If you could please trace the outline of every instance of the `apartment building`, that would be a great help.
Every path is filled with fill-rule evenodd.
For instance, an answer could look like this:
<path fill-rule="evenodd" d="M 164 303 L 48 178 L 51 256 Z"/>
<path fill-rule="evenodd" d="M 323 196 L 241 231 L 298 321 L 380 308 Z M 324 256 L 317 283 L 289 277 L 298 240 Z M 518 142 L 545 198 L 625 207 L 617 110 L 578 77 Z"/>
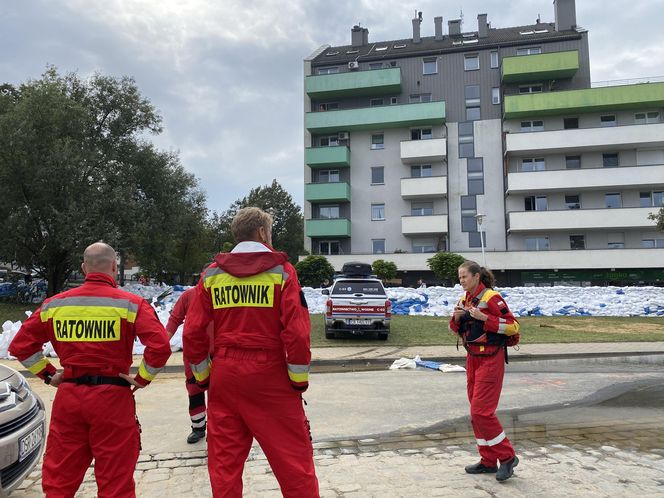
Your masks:
<path fill-rule="evenodd" d="M 450 251 L 475 259 L 495 270 L 502 284 L 664 283 L 664 236 L 647 216 L 664 204 L 664 83 L 591 86 L 587 31 L 577 25 L 574 0 L 554 1 L 555 21 L 508 28 L 491 28 L 485 13 L 478 16 L 473 31 L 464 31 L 461 20 L 449 20 L 444 34 L 442 17 L 434 17 L 433 36 L 421 36 L 422 14 L 412 20 L 412 38 L 370 43 L 367 28 L 354 26 L 349 46 L 322 46 L 305 60 L 305 241 L 310 253 L 326 255 L 336 268 L 350 259 L 370 262 L 379 258 L 395 261 L 406 283 L 418 278 L 429 278 L 427 260 L 436 251 Z"/>

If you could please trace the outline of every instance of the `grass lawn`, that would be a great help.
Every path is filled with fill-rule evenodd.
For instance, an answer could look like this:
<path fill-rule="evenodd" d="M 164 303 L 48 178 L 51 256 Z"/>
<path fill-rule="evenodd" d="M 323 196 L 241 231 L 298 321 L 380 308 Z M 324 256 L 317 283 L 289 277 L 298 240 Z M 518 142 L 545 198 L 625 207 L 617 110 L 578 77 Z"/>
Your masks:
<path fill-rule="evenodd" d="M 664 341 L 664 318 L 630 317 L 523 317 L 519 319 L 521 326 L 521 343 L 619 342 L 637 341 Z M 393 316 L 390 335 L 387 341 L 381 341 L 369 336 L 365 338 L 361 336 L 338 338 L 334 340 L 324 339 L 324 320 L 322 314 L 312 315 L 312 346 L 318 347 L 333 346 L 378 346 L 383 345 L 398 346 L 456 344 L 456 338 L 448 330 L 448 317 L 402 316 Z"/>
<path fill-rule="evenodd" d="M 27 318 L 25 314 L 25 310 L 35 311 L 39 305 L 16 304 L 14 303 L 0 302 L 0 327 L 5 321 L 9 320 L 14 322 L 17 321 L 23 321 Z"/>

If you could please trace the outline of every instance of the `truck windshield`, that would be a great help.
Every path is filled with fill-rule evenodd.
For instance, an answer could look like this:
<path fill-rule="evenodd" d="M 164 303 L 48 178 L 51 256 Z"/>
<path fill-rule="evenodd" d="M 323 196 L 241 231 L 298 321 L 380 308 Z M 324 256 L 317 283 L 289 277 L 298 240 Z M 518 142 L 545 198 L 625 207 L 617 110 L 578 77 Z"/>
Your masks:
<path fill-rule="evenodd" d="M 332 294 L 346 294 L 350 295 L 354 294 L 377 295 L 385 295 L 385 292 L 381 283 L 377 282 L 355 281 L 342 281 L 335 284 Z"/>

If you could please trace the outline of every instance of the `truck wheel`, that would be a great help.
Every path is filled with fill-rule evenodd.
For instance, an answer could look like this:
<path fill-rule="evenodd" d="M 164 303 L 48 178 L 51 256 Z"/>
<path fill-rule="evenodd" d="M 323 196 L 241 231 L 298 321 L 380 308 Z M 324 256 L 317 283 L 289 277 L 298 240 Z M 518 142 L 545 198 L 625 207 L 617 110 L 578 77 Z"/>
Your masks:
<path fill-rule="evenodd" d="M 378 335 L 378 339 L 384 341 L 388 339 L 388 332 L 379 332 Z"/>
<path fill-rule="evenodd" d="M 335 332 L 326 326 L 325 329 L 325 338 L 328 339 L 335 339 L 336 337 L 336 336 Z"/>

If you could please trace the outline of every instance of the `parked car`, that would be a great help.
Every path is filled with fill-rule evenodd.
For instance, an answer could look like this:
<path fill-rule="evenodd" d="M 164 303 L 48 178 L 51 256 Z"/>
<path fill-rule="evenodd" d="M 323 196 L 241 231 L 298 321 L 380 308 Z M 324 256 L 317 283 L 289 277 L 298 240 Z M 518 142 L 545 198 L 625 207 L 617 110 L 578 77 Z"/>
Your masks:
<path fill-rule="evenodd" d="M 32 471 L 37 464 L 45 444 L 45 410 L 43 402 L 31 389 L 25 378 L 18 371 L 0 364 L 0 496 L 6 496 L 19 485 Z"/>
<path fill-rule="evenodd" d="M 391 313 L 391 302 L 387 297 L 382 282 L 371 273 L 371 266 L 363 263 L 346 263 L 343 268 L 341 274 L 335 276 L 335 280 L 330 289 L 322 289 L 322 293 L 329 296 L 326 304 L 325 321 L 325 335 L 328 340 L 336 337 L 337 333 L 344 332 L 354 334 L 375 333 L 380 340 L 387 340 L 390 329 Z"/>

